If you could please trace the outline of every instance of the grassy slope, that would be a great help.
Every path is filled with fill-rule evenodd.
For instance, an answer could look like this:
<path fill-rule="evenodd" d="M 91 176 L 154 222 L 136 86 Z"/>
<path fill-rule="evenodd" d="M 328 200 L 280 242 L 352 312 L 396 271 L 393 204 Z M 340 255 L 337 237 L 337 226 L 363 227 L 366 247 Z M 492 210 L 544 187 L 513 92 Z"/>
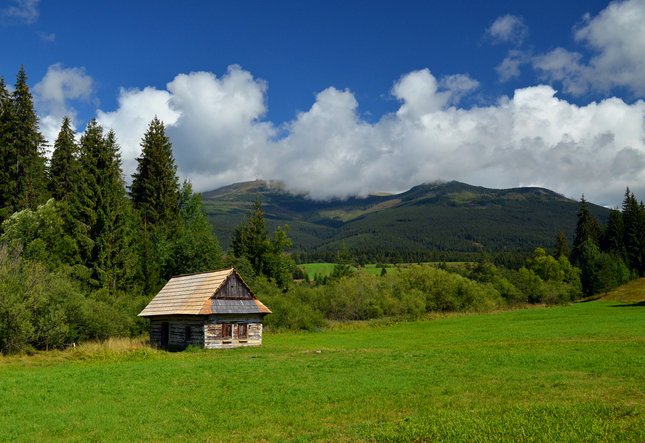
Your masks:
<path fill-rule="evenodd" d="M 607 301 L 621 301 L 627 303 L 634 303 L 642 305 L 640 306 L 645 306 L 645 278 L 640 278 L 618 288 L 601 297 L 602 300 Z"/>
<path fill-rule="evenodd" d="M 567 307 L 527 310 L 476 316 L 462 316 L 364 330 L 266 336 L 264 348 L 172 354 L 137 349 L 105 362 L 54 362 L 33 357 L 25 362 L 5 358 L 0 364 L 0 441 L 295 441 L 645 441 L 645 313 L 642 307 L 597 301 Z"/>

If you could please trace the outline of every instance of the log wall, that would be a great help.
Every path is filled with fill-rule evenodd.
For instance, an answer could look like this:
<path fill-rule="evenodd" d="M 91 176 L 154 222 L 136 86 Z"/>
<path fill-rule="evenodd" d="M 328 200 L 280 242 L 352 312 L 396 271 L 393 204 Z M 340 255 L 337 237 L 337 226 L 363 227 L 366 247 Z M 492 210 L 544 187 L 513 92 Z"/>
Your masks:
<path fill-rule="evenodd" d="M 162 324 L 167 321 L 169 330 L 169 346 L 185 347 L 190 345 L 212 349 L 231 348 L 245 346 L 262 346 L 262 316 L 255 314 L 246 315 L 238 314 L 208 316 L 173 316 L 150 318 L 150 341 L 153 346 L 162 346 Z M 222 337 L 222 324 L 231 325 L 231 338 Z M 240 338 L 238 334 L 240 324 L 247 325 L 247 337 Z M 190 327 L 190 341 L 186 340 L 186 327 Z"/>
<path fill-rule="evenodd" d="M 258 315 L 232 315 L 226 315 L 212 316 L 206 323 L 204 329 L 204 347 L 209 349 L 228 348 L 244 346 L 260 346 L 262 343 L 262 316 Z M 231 338 L 224 338 L 222 335 L 222 324 L 231 324 Z M 238 324 L 245 324 L 247 327 L 247 338 L 240 338 L 238 335 Z"/>

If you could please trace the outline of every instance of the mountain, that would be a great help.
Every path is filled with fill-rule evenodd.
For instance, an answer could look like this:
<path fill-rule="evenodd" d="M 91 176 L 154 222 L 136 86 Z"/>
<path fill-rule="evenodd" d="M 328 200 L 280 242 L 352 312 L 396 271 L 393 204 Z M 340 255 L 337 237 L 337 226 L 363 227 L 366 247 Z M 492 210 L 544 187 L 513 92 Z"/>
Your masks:
<path fill-rule="evenodd" d="M 201 194 L 205 209 L 223 248 L 228 248 L 234 228 L 247 216 L 250 205 L 259 197 L 271 230 L 286 224 L 290 227 L 289 236 L 293 241 L 294 250 L 336 250 L 345 247 L 351 249 L 485 251 L 536 247 L 551 248 L 559 231 L 564 232 L 571 245 L 580 203 L 549 190 L 541 188 L 488 189 L 454 181 L 422 184 L 400 194 L 382 194 L 325 201 L 313 201 L 304 193 L 290 193 L 281 182 L 258 180 L 249 182 L 238 183 Z M 603 226 L 608 217 L 609 209 L 589 203 L 589 208 Z"/>

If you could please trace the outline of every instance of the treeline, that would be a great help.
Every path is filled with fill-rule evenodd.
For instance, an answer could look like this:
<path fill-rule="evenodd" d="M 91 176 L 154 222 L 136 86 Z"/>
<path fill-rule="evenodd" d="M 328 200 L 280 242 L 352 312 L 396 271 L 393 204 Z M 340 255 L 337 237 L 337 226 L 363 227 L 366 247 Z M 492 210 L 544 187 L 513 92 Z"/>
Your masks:
<path fill-rule="evenodd" d="M 583 195 L 576 226 L 574 243 L 570 252 L 563 234 L 559 235 L 556 246 L 556 255 L 570 256 L 571 262 L 581 269 L 581 280 L 584 294 L 588 296 L 608 291 L 631 280 L 645 275 L 645 207 L 642 202 L 639 204 L 633 193 L 627 187 L 621 209 L 612 209 L 606 224 L 602 228 L 596 218 L 590 213 Z"/>
<path fill-rule="evenodd" d="M 160 120 L 153 119 L 141 141 L 141 155 L 130 188 L 126 187 L 117 137 L 113 130 L 105 130 L 95 119 L 90 122 L 78 140 L 69 118 L 64 118 L 49 161 L 45 158 L 46 141 L 41 134 L 25 72 L 21 67 L 13 92 L 9 93 L 2 77 L 0 81 L 0 213 L 1 230 L 0 267 L 0 352 L 34 348 L 60 347 L 63 343 L 91 339 L 100 339 L 115 335 L 138 335 L 147 329 L 147 322 L 138 320 L 136 315 L 172 275 L 220 269 L 225 264 L 218 242 L 204 213 L 200 195 L 193 192 L 189 181 L 179 185 L 170 141 Z"/>
<path fill-rule="evenodd" d="M 562 256 L 557 260 L 538 247 L 527 261 L 527 266 L 515 270 L 494 266 L 490 256 L 482 254 L 477 262 L 463 267 L 449 267 L 445 265 L 416 264 L 389 270 L 378 276 L 349 270 L 345 264 L 339 262 L 331 275 L 321 286 L 304 282 L 282 291 L 261 278 L 256 280 L 255 285 L 263 300 L 275 313 L 265 319 L 266 327 L 276 329 L 302 329 L 315 330 L 325 325 L 327 320 L 345 321 L 378 319 L 388 317 L 420 318 L 431 312 L 478 312 L 536 303 L 555 304 L 566 303 L 579 299 L 582 295 L 579 269 L 572 266 L 566 257 Z"/>
<path fill-rule="evenodd" d="M 341 254 L 347 254 L 346 261 L 357 267 L 363 267 L 367 264 L 437 263 L 446 262 L 478 262 L 485 254 L 495 265 L 517 270 L 526 265 L 527 261 L 534 252 L 529 249 L 517 249 L 506 251 L 500 251 L 488 253 L 476 252 L 421 250 L 390 250 L 368 249 L 345 249 L 341 251 L 331 251 L 327 250 L 310 252 L 293 252 L 292 256 L 296 264 L 315 263 L 337 263 Z"/>

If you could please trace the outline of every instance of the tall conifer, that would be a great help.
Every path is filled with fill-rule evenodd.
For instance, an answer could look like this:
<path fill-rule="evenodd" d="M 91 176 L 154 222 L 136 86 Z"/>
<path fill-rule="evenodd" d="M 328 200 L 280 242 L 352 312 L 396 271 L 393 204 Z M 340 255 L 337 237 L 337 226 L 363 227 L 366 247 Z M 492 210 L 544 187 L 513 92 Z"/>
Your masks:
<path fill-rule="evenodd" d="M 624 229 L 623 216 L 621 212 L 615 209 L 611 209 L 608 221 L 603 230 L 601 241 L 601 251 L 608 253 L 625 260 L 624 233 Z"/>
<path fill-rule="evenodd" d="M 592 240 L 595 244 L 599 240 L 597 239 L 599 229 L 597 221 L 591 214 L 588 209 L 586 204 L 586 200 L 583 194 L 581 201 L 581 205 L 576 226 L 576 234 L 571 253 L 571 262 L 575 264 L 581 256 L 583 246 L 588 240 Z"/>
<path fill-rule="evenodd" d="M 7 204 L 6 199 L 10 192 L 8 188 L 10 185 L 10 181 L 8 167 L 9 161 L 8 156 L 12 146 L 10 139 L 10 130 L 12 118 L 11 119 L 12 108 L 10 100 L 10 96 L 5 85 L 4 77 L 0 77 L 0 223 L 12 213 L 12 208 L 6 208 Z"/>
<path fill-rule="evenodd" d="M 138 221 L 126 196 L 125 185 L 122 175 L 120 152 L 113 130 L 104 136 L 103 129 L 94 119 L 89 124 L 81 140 L 80 164 L 83 172 L 82 179 L 74 200 L 75 212 L 79 222 L 84 249 L 84 261 L 92 273 L 93 284 L 98 287 L 103 287 L 112 290 L 124 289 L 133 284 L 137 266 L 136 246 Z"/>
<path fill-rule="evenodd" d="M 3 108 L 4 139 L 3 168 L 4 172 L 0 186 L 0 197 L 5 217 L 14 212 L 28 207 L 33 209 L 46 201 L 46 173 L 44 153 L 45 140 L 39 130 L 38 119 L 33 104 L 33 99 L 27 84 L 27 77 L 23 67 L 20 68 L 15 85 L 15 89 Z"/>
<path fill-rule="evenodd" d="M 72 198 L 76 191 L 80 176 L 80 172 L 78 162 L 78 146 L 75 139 L 75 132 L 71 127 L 71 121 L 66 115 L 63 120 L 57 140 L 55 142 L 50 165 L 50 179 L 48 187 L 52 197 L 59 201 L 67 201 Z"/>
<path fill-rule="evenodd" d="M 563 256 L 568 259 L 570 254 L 570 250 L 567 244 L 566 238 L 563 232 L 560 231 L 556 240 L 554 259 L 558 259 Z"/>
<path fill-rule="evenodd" d="M 624 242 L 628 266 L 642 275 L 645 270 L 645 259 L 643 250 L 645 247 L 645 211 L 636 199 L 633 193 L 627 187 L 623 204 Z"/>
<path fill-rule="evenodd" d="M 173 224 L 178 220 L 179 209 L 178 204 L 178 195 L 179 185 L 176 173 L 177 167 L 174 162 L 171 143 L 165 133 L 164 124 L 156 116 L 151 122 L 148 129 L 141 142 L 142 152 L 141 157 L 137 158 L 138 164 L 137 170 L 133 175 L 132 184 L 130 188 L 130 196 L 135 206 L 139 211 L 141 216 L 150 227 Z"/>

